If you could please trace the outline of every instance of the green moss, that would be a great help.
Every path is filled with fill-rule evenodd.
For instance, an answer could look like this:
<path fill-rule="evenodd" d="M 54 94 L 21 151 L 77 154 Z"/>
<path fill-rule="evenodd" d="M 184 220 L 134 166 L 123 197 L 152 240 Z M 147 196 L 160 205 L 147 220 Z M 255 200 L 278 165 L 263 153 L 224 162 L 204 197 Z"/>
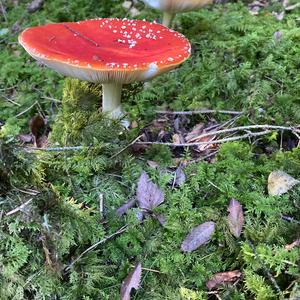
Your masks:
<path fill-rule="evenodd" d="M 258 147 L 236 142 L 223 145 L 214 164 L 203 162 L 189 165 L 185 170 L 187 181 L 179 188 L 172 189 L 169 184 L 170 175 L 147 166 L 146 159 L 155 160 L 168 167 L 172 161 L 172 152 L 166 147 L 153 147 L 140 157 L 134 157 L 129 151 L 113 156 L 129 143 L 138 129 L 128 132 L 99 112 L 101 93 L 101 87 L 71 79 L 63 81 L 50 70 L 41 70 L 23 52 L 17 56 L 9 41 L 16 41 L 16 35 L 9 35 L 5 44 L 1 41 L 0 61 L 8 62 L 0 66 L 0 84 L 6 88 L 17 83 L 16 95 L 6 90 L 0 90 L 1 95 L 13 97 L 21 107 L 8 101 L 1 101 L 1 121 L 6 121 L 1 130 L 0 157 L 0 211 L 5 212 L 0 219 L 0 299 L 119 299 L 119 287 L 135 262 L 140 260 L 144 268 L 141 289 L 135 293 L 134 299 L 211 299 L 205 283 L 214 273 L 237 269 L 242 270 L 243 276 L 236 285 L 222 287 L 219 292 L 222 299 L 280 299 L 280 295 L 266 274 L 265 268 L 271 273 L 286 297 L 299 294 L 299 247 L 288 251 L 284 247 L 299 237 L 299 225 L 280 219 L 284 213 L 299 220 L 300 187 L 296 187 L 285 195 L 274 197 L 267 194 L 267 178 L 271 171 L 281 169 L 298 179 L 300 166 L 300 149 L 267 155 Z M 191 13 L 177 15 L 176 27 L 189 37 L 193 45 L 193 57 L 181 67 L 153 81 L 146 89 L 140 84 L 126 86 L 123 95 L 125 109 L 133 119 L 138 119 L 140 127 L 154 117 L 153 106 L 168 106 L 173 109 L 186 110 L 203 107 L 246 110 L 238 122 L 243 125 L 253 122 L 291 124 L 299 123 L 299 42 L 299 27 L 296 22 L 297 11 L 287 14 L 282 23 L 268 15 L 251 16 L 242 4 L 229 4 Z M 103 3 L 53 0 L 44 4 L 44 9 L 21 20 L 21 27 L 45 22 L 47 18 L 53 21 L 75 20 L 94 16 L 125 15 L 119 4 L 123 1 L 104 1 Z M 135 208 L 122 218 L 116 217 L 115 210 L 135 194 L 137 181 L 143 169 L 165 192 L 165 202 L 155 210 L 165 216 L 167 222 L 163 228 L 154 218 L 148 218 L 141 224 L 137 221 Z M 27 129 L 29 116 L 34 114 L 35 110 L 54 111 L 50 118 L 51 129 L 50 146 L 93 146 L 77 152 L 48 152 L 26 153 L 14 139 L 18 131 Z M 210 242 L 189 254 L 180 252 L 180 244 L 192 227 L 209 220 L 216 221 L 216 231 Z M 228 203 L 233 197 L 244 206 L 245 224 L 241 238 L 237 239 L 232 236 L 226 223 Z M 88 247 L 116 231 L 125 224 L 129 226 L 127 231 L 114 239 L 107 241 L 81 258 L 68 273 L 65 268 Z M 4 23 L 8 28 L 23 14 L 27 1 L 14 8 L 12 3 L 7 5 L 8 21 Z M 31 198 L 32 202 L 24 210 L 9 216 L 5 214 Z M 155 17 L 159 14 L 147 8 L 139 17 Z M 104 197 L 104 212 L 99 213 L 99 196 Z M 38 100 L 40 103 L 19 117 L 15 117 Z M 281 41 L 274 40 L 273 33 L 279 29 L 282 33 Z M 26 189 L 39 191 L 37 195 L 26 194 Z M 249 241 L 256 247 L 256 254 L 249 245 Z M 55 100 L 43 99 L 44 95 Z"/>

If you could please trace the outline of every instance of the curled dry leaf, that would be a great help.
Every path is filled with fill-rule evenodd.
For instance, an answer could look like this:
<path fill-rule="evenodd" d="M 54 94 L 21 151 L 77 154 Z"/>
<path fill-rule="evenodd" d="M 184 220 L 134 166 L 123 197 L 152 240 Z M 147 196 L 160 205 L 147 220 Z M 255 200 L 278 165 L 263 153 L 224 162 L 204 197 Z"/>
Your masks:
<path fill-rule="evenodd" d="M 152 182 L 146 172 L 142 172 L 138 182 L 137 189 L 136 197 L 140 208 L 148 211 L 152 211 L 155 207 L 159 206 L 164 200 L 164 195 L 157 185 Z"/>
<path fill-rule="evenodd" d="M 214 274 L 212 278 L 208 281 L 207 281 L 206 285 L 209 290 L 211 290 L 219 286 L 220 285 L 232 282 L 234 282 L 240 278 L 242 274 L 239 270 L 235 270 L 233 271 L 223 272 Z"/>
<path fill-rule="evenodd" d="M 296 185 L 300 183 L 300 181 L 294 178 L 288 174 L 282 171 L 274 171 L 272 172 L 271 172 L 268 178 L 268 191 L 269 195 L 274 196 L 278 196 L 283 194 L 287 192 Z"/>
<path fill-rule="evenodd" d="M 139 289 L 140 285 L 142 270 L 141 263 L 137 263 L 133 271 L 128 274 L 128 275 L 122 283 L 121 288 L 120 297 L 121 295 L 121 300 L 130 300 L 130 293 L 132 289 L 136 289 L 135 290 Z"/>
<path fill-rule="evenodd" d="M 116 210 L 116 214 L 121 217 L 123 215 L 131 208 L 135 205 L 136 199 L 132 199 L 130 200 L 121 206 Z"/>
<path fill-rule="evenodd" d="M 233 199 L 230 202 L 228 209 L 229 213 L 228 218 L 228 223 L 230 231 L 234 236 L 238 238 L 241 234 L 244 221 L 243 209 L 241 205 L 237 200 Z"/>
<path fill-rule="evenodd" d="M 208 242 L 214 232 L 215 228 L 215 223 L 211 221 L 210 222 L 206 222 L 194 228 L 181 244 L 181 250 L 185 252 L 191 252 L 195 250 L 202 245 Z"/>
<path fill-rule="evenodd" d="M 285 246 L 285 249 L 289 251 L 296 247 L 300 247 L 300 239 L 298 239 L 296 240 L 292 243 Z"/>

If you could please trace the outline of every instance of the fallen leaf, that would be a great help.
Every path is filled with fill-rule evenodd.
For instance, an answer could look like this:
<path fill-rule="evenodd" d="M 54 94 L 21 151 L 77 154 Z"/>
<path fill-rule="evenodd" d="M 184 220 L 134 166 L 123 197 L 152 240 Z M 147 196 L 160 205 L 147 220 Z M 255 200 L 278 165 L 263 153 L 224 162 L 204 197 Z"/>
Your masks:
<path fill-rule="evenodd" d="M 238 238 L 241 234 L 244 221 L 243 209 L 241 205 L 237 200 L 233 199 L 230 202 L 228 209 L 229 213 L 228 218 L 228 223 L 230 231 L 234 236 Z"/>
<path fill-rule="evenodd" d="M 161 214 L 154 214 L 153 212 L 152 217 L 156 219 L 157 219 L 162 226 L 164 226 L 165 222 L 166 222 L 165 217 Z"/>
<path fill-rule="evenodd" d="M 132 199 L 130 200 L 121 206 L 116 210 L 116 214 L 121 217 L 123 215 L 128 211 L 126 210 L 128 210 L 133 207 L 136 202 L 136 199 Z"/>
<path fill-rule="evenodd" d="M 183 185 L 184 184 L 186 180 L 186 176 L 184 172 L 182 167 L 180 166 L 176 169 L 175 174 L 175 183 L 174 185 L 179 187 Z"/>
<path fill-rule="evenodd" d="M 132 289 L 136 289 L 135 290 L 139 289 L 140 285 L 142 270 L 141 263 L 137 263 L 133 271 L 130 273 L 128 275 L 122 283 L 120 292 L 121 300 L 130 300 L 130 293 Z"/>
<path fill-rule="evenodd" d="M 283 11 L 279 13 L 273 11 L 272 13 L 272 17 L 273 15 L 278 21 L 282 21 L 284 18 L 285 13 Z"/>
<path fill-rule="evenodd" d="M 1 29 L 0 30 L 0 36 L 3 36 L 9 33 L 9 29 L 7 28 L 3 28 Z"/>
<path fill-rule="evenodd" d="M 296 185 L 300 183 L 300 181 L 294 178 L 288 174 L 282 171 L 274 171 L 272 172 L 271 172 L 268 178 L 268 191 L 269 195 L 274 196 L 278 196 L 283 194 L 287 192 Z"/>
<path fill-rule="evenodd" d="M 240 278 L 242 274 L 239 270 L 235 270 L 233 271 L 223 272 L 214 274 L 212 278 L 208 281 L 207 281 L 206 285 L 209 290 L 211 290 L 219 286 L 220 285 L 232 282 L 234 282 Z"/>
<path fill-rule="evenodd" d="M 32 134 L 20 134 L 18 137 L 21 142 L 26 143 L 31 143 L 33 142 L 33 138 Z"/>
<path fill-rule="evenodd" d="M 200 123 L 196 125 L 195 125 L 190 133 L 187 134 L 185 138 L 186 142 L 188 142 L 188 143 L 192 141 L 195 137 L 199 136 L 203 131 L 204 127 L 204 123 Z"/>
<path fill-rule="evenodd" d="M 150 160 L 148 160 L 147 163 L 151 168 L 155 169 L 159 167 L 159 164 L 157 162 Z"/>
<path fill-rule="evenodd" d="M 216 144 L 211 143 L 213 144 L 208 144 L 198 145 L 197 150 L 198 148 L 198 151 L 202 152 L 206 150 L 211 148 L 215 148 L 216 146 Z M 203 137 L 196 140 L 196 142 L 210 142 L 214 140 L 215 140 L 216 136 L 217 135 L 213 135 L 211 136 Z"/>
<path fill-rule="evenodd" d="M 289 251 L 293 249 L 295 247 L 300 247 L 300 239 L 295 240 L 293 243 L 292 243 L 285 246 L 285 249 Z"/>
<path fill-rule="evenodd" d="M 208 242 L 214 232 L 215 228 L 215 223 L 211 221 L 210 222 L 206 222 L 194 228 L 181 244 L 181 250 L 185 252 L 191 252 L 195 250 L 200 246 Z"/>
<path fill-rule="evenodd" d="M 143 171 L 139 179 L 137 187 L 136 197 L 140 208 L 146 210 L 151 211 L 156 207 L 163 203 L 164 199 L 164 195 L 162 191 L 160 190 L 158 186 L 151 181 L 147 173 Z"/>

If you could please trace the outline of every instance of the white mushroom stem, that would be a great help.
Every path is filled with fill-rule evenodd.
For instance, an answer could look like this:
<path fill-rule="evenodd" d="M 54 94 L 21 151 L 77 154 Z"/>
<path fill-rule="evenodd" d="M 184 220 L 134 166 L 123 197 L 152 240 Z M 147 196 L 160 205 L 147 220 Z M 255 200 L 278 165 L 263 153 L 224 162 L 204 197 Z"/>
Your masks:
<path fill-rule="evenodd" d="M 102 110 L 104 112 L 108 112 L 112 118 L 118 118 L 122 116 L 121 102 L 122 84 L 120 83 L 106 83 L 102 85 L 103 89 Z"/>
<path fill-rule="evenodd" d="M 169 27 L 170 27 L 171 24 L 173 19 L 174 19 L 175 15 L 175 13 L 168 12 L 164 12 L 163 15 L 163 22 L 162 22 L 164 26 Z"/>

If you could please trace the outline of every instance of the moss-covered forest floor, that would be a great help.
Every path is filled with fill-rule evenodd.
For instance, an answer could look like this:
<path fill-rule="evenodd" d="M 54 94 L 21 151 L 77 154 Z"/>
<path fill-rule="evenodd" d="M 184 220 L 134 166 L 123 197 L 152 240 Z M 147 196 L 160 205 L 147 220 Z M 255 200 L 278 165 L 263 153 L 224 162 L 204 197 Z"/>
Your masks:
<path fill-rule="evenodd" d="M 52 22 L 74 21 L 98 17 L 132 17 L 120 0 L 47 0 L 33 12 L 28 11 L 29 1 L 8 0 L 0 2 L 0 286 L 0 299 L 86 299 L 119 299 L 121 283 L 139 261 L 142 267 L 140 288 L 132 293 L 131 299 L 300 299 L 300 184 L 300 154 L 299 143 L 300 103 L 300 11 L 297 0 L 288 2 L 291 9 L 284 11 L 281 1 L 262 1 L 256 8 L 245 3 L 217 4 L 198 11 L 176 15 L 174 27 L 188 38 L 192 45 L 192 56 L 183 65 L 145 85 L 138 83 L 126 87 L 123 94 L 124 107 L 132 127 L 128 130 L 99 113 L 101 86 L 64 78 L 33 60 L 17 42 L 18 34 L 27 27 Z M 214 230 L 196 250 L 189 252 L 181 244 L 192 229 L 203 223 Z M 141 221 L 141 197 L 154 192 L 165 200 L 158 206 L 154 205 Z M 135 18 L 151 20 L 160 19 L 160 14 L 137 1 L 134 6 L 140 12 Z M 188 112 L 210 108 L 211 113 L 177 114 L 168 111 Z M 268 182 L 269 173 L 280 170 L 286 173 L 275 173 L 280 181 Z M 131 207 L 121 213 L 118 208 L 130 200 Z M 147 173 L 155 185 L 147 185 L 143 171 Z M 173 144 L 199 143 L 191 148 Z M 289 186 L 284 193 L 273 191 L 282 186 Z M 215 273 L 235 271 L 215 278 Z M 251 126 L 237 130 L 231 129 L 240 126 Z M 34 146 L 44 147 L 37 151 Z"/>

